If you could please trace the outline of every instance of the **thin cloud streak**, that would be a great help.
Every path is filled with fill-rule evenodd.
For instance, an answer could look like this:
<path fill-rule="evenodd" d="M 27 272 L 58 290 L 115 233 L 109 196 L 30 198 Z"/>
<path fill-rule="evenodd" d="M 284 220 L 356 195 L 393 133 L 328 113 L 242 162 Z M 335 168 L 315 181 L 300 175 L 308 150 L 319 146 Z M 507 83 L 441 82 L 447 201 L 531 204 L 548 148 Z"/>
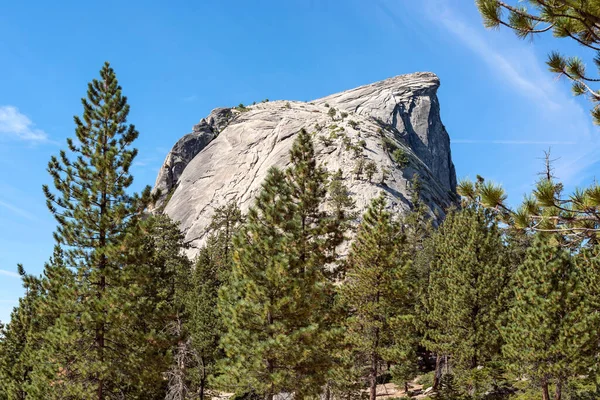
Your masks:
<path fill-rule="evenodd" d="M 13 213 L 27 219 L 31 221 L 33 221 L 38 220 L 33 215 L 26 211 L 20 208 L 13 205 L 0 200 L 0 207 L 3 207 L 7 209 Z"/>
<path fill-rule="evenodd" d="M 524 145 L 542 144 L 547 145 L 568 145 L 555 154 L 560 158 L 556 166 L 564 183 L 576 185 L 589 175 L 589 169 L 600 160 L 600 132 L 593 127 L 589 114 L 547 70 L 543 62 L 539 60 L 532 46 L 511 43 L 510 46 L 499 45 L 484 35 L 481 20 L 473 21 L 467 19 L 458 9 L 452 0 L 423 0 L 418 7 L 413 7 L 432 23 L 453 36 L 459 43 L 469 50 L 491 70 L 493 79 L 499 79 L 503 85 L 513 89 L 516 94 L 529 100 L 532 110 L 541 115 L 540 130 L 524 140 L 487 141 L 474 139 L 452 140 L 452 143 L 478 143 Z M 389 0 L 387 4 L 394 3 L 397 9 L 406 8 L 405 2 Z M 386 7 L 386 12 L 396 15 L 391 7 Z M 563 141 L 565 137 L 572 140 Z"/>
<path fill-rule="evenodd" d="M 460 139 L 452 139 L 451 142 L 453 144 L 491 144 L 514 145 L 575 145 L 579 143 L 570 141 L 545 141 L 523 140 L 482 140 Z"/>
<path fill-rule="evenodd" d="M 18 273 L 1 269 L 0 270 L 0 275 L 8 276 L 14 278 L 20 278 L 20 276 Z"/>
<path fill-rule="evenodd" d="M 0 106 L 0 136 L 5 136 L 27 141 L 32 142 L 44 142 L 48 141 L 48 135 L 42 130 L 35 128 L 35 124 L 25 115 L 20 112 L 17 107 L 6 105 L 4 106 Z"/>

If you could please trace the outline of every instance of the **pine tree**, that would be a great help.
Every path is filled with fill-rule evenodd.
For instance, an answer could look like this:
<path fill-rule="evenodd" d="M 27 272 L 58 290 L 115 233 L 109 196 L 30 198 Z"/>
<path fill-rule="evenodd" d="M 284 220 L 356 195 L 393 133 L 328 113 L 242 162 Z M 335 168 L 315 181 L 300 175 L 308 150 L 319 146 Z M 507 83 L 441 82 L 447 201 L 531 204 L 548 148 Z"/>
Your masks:
<path fill-rule="evenodd" d="M 48 206 L 58 223 L 54 239 L 65 248 L 65 263 L 76 270 L 76 285 L 77 298 L 68 314 L 62 314 L 48 339 L 60 353 L 48 359 L 56 363 L 57 375 L 46 376 L 47 383 L 53 387 L 53 396 L 102 399 L 108 396 L 125 395 L 144 385 L 138 374 L 142 364 L 149 361 L 140 355 L 139 341 L 144 335 L 131 330 L 130 319 L 141 296 L 140 288 L 127 282 L 135 275 L 133 268 L 124 268 L 127 263 L 125 250 L 121 245 L 126 236 L 136 232 L 136 221 L 150 200 L 150 188 L 146 188 L 141 196 L 129 196 L 125 190 L 134 182 L 129 170 L 138 151 L 129 148 L 139 134 L 134 126 L 126 124 L 129 108 L 112 68 L 107 62 L 101 70 L 99 80 L 94 79 L 88 86 L 87 98 L 83 100 L 83 118 L 75 117 L 76 139 L 66 139 L 71 155 L 62 150 L 58 158 L 53 156 L 48 167 L 58 193 L 53 193 L 47 186 L 43 186 Z"/>
<path fill-rule="evenodd" d="M 0 342 L 0 393 L 5 393 L 8 399 L 44 398 L 43 392 L 36 392 L 37 374 L 48 366 L 47 349 L 44 337 L 64 309 L 63 307 L 48 307 L 48 304 L 53 303 L 59 292 L 65 293 L 72 287 L 73 275 L 63 264 L 61 247 L 55 246 L 54 255 L 44 267 L 44 274 L 40 277 L 26 274 L 22 266 L 18 266 L 26 291 L 25 296 L 19 300 L 19 305 L 13 311 L 10 323 L 3 327 Z"/>
<path fill-rule="evenodd" d="M 600 68 L 600 61 L 598 57 L 600 38 L 597 33 L 600 28 L 600 5 L 597 0 L 569 1 L 529 0 L 522 1 L 476 0 L 477 7 L 482 15 L 485 26 L 489 28 L 510 27 L 519 38 L 530 38 L 536 35 L 551 31 L 555 37 L 572 39 L 595 56 L 594 61 L 596 68 Z M 583 60 L 579 57 L 565 57 L 557 52 L 552 52 L 548 57 L 547 64 L 551 72 L 555 73 L 572 81 L 573 94 L 578 95 L 586 95 L 594 105 L 591 113 L 596 124 L 600 124 L 600 94 L 592 86 L 599 81 L 586 70 Z"/>
<path fill-rule="evenodd" d="M 7 399 L 27 399 L 26 387 L 31 379 L 32 364 L 28 358 L 28 337 L 31 331 L 35 329 L 35 307 L 40 297 L 39 282 L 31 277 L 27 277 L 23 269 L 20 265 L 18 270 L 21 274 L 26 292 L 25 296 L 19 299 L 19 305 L 12 310 L 10 323 L 0 328 L 0 395 Z"/>
<path fill-rule="evenodd" d="M 145 399 L 164 399 L 167 385 L 163 376 L 172 363 L 172 351 L 181 336 L 174 327 L 185 317 L 185 304 L 192 288 L 190 277 L 192 273 L 192 264 L 182 251 L 185 247 L 184 238 L 178 226 L 166 215 L 153 215 L 138 224 L 136 231 L 122 245 L 128 249 L 127 261 L 123 268 L 126 285 L 124 286 L 133 297 L 132 307 L 128 316 L 129 322 L 126 328 L 132 338 L 131 343 L 137 346 L 135 357 L 140 363 L 131 367 L 138 381 L 144 383 L 139 390 Z M 131 290 L 132 286 L 138 288 L 137 293 Z M 133 395 L 137 389 L 131 391 Z"/>
<path fill-rule="evenodd" d="M 508 322 L 502 331 L 506 342 L 503 349 L 506 357 L 513 363 L 513 367 L 541 389 L 543 400 L 550 400 L 549 385 L 553 384 L 555 388 L 554 400 L 561 400 L 563 389 L 576 377 L 588 375 L 596 361 L 598 353 L 598 333 L 600 317 L 589 301 L 587 284 L 592 277 L 585 269 L 578 267 L 569 253 L 557 246 L 550 243 L 547 238 L 538 237 L 527 253 L 527 257 L 516 273 L 514 281 L 515 299 L 510 311 Z"/>
<path fill-rule="evenodd" d="M 189 367 L 183 379 L 187 381 L 184 385 L 192 393 L 196 393 L 199 399 L 203 400 L 211 382 L 217 373 L 216 364 L 223 357 L 223 353 L 219 346 L 219 339 L 224 333 L 224 324 L 218 311 L 217 304 L 219 290 L 228 279 L 232 266 L 233 238 L 238 231 L 243 219 L 241 212 L 236 203 L 232 202 L 216 209 L 207 231 L 209 235 L 206 245 L 200 250 L 192 276 L 192 286 L 186 298 L 186 318 L 185 327 L 189 334 L 188 343 L 180 343 L 180 350 L 190 355 L 189 360 L 182 360 L 182 371 Z"/>
<path fill-rule="evenodd" d="M 373 200 L 362 221 L 348 257 L 348 266 L 347 279 L 340 288 L 340 301 L 344 303 L 349 310 L 350 315 L 345 324 L 345 339 L 357 359 L 366 361 L 368 366 L 363 374 L 368 380 L 371 400 L 375 400 L 378 373 L 383 362 L 400 364 L 398 371 L 406 371 L 406 364 L 412 364 L 415 360 L 412 349 L 413 318 L 408 281 L 409 264 L 406 260 L 402 247 L 404 241 L 398 224 L 386 210 L 385 198 L 381 196 Z"/>
<path fill-rule="evenodd" d="M 333 291 L 325 276 L 327 264 L 335 260 L 335 246 L 339 243 L 338 224 L 322 207 L 326 192 L 326 174 L 324 169 L 316 164 L 313 146 L 309 135 L 302 129 L 290 151 L 291 166 L 285 173 L 275 168 L 270 169 L 254 206 L 249 210 L 246 222 L 234 240 L 234 263 L 231 277 L 227 285 L 220 291 L 219 306 L 227 331 L 222 340 L 222 345 L 228 358 L 223 366 L 222 385 L 237 391 L 254 392 L 268 399 L 281 392 L 293 392 L 297 398 L 318 394 L 323 384 L 331 359 L 325 350 L 327 334 L 325 309 L 331 301 Z"/>
<path fill-rule="evenodd" d="M 492 213 L 475 204 L 459 210 L 451 210 L 442 225 L 431 238 L 432 264 L 430 268 L 428 292 L 426 304 L 427 329 L 424 342 L 426 347 L 439 355 L 448 356 L 459 383 L 471 396 L 489 389 L 480 379 L 484 372 L 500 354 L 501 338 L 496 324 L 506 305 L 501 300 L 505 298 L 499 295 L 501 289 L 508 286 L 510 275 L 507 255 L 499 229 Z"/>

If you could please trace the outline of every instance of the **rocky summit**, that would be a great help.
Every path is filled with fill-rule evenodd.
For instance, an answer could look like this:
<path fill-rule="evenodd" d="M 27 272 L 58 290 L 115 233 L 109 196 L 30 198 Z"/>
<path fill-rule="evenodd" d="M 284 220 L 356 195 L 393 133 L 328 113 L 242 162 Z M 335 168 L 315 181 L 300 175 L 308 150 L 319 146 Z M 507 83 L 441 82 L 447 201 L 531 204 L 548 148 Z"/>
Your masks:
<path fill-rule="evenodd" d="M 415 73 L 395 77 L 308 102 L 290 101 L 270 101 L 243 107 L 215 109 L 174 145 L 159 172 L 155 186 L 163 193 L 154 210 L 161 210 L 180 223 L 191 249 L 188 255 L 193 257 L 204 240 L 205 233 L 215 208 L 235 200 L 245 212 L 259 191 L 268 169 L 273 166 L 285 168 L 289 162 L 289 151 L 296 134 L 303 128 L 313 135 L 317 159 L 331 172 L 340 171 L 356 203 L 356 211 L 363 212 L 373 197 L 383 192 L 388 199 L 390 208 L 400 213 L 410 209 L 414 177 L 418 175 L 421 197 L 434 217 L 443 218 L 444 209 L 456 201 L 456 176 L 451 157 L 449 136 L 441 120 L 437 90 L 441 82 L 434 73 Z M 370 179 L 364 168 L 368 163 L 377 166 Z"/>

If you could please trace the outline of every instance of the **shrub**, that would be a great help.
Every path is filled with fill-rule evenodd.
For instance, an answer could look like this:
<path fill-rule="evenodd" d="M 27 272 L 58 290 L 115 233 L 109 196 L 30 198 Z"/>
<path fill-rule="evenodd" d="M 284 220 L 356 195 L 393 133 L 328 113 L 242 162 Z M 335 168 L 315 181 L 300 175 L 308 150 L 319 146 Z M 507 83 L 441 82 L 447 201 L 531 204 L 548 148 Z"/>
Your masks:
<path fill-rule="evenodd" d="M 357 145 L 363 148 L 366 148 L 366 141 L 362 139 L 360 140 L 359 140 L 357 144 L 359 144 Z"/>
<path fill-rule="evenodd" d="M 344 135 L 342 138 L 342 143 L 344 147 L 345 150 L 348 151 L 352 148 L 352 144 L 351 140 L 348 136 L 344 134 Z"/>
<path fill-rule="evenodd" d="M 235 109 L 241 112 L 244 112 L 249 111 L 249 107 L 248 109 L 243 103 L 241 103 L 236 107 L 235 108 Z"/>
<path fill-rule="evenodd" d="M 329 146 L 332 144 L 332 140 L 329 138 L 322 135 L 321 134 L 318 138 L 324 146 L 328 147 Z"/>
<path fill-rule="evenodd" d="M 291 107 L 290 103 L 288 102 L 286 102 L 285 107 L 286 108 L 290 109 Z"/>
<path fill-rule="evenodd" d="M 360 146 L 356 145 L 352 145 L 353 156 L 356 158 L 362 157 L 363 155 L 363 148 Z"/>
<path fill-rule="evenodd" d="M 348 113 L 346 112 L 341 112 L 340 115 L 342 120 L 344 120 L 348 115 Z"/>
<path fill-rule="evenodd" d="M 433 383 L 435 375 L 435 371 L 432 371 L 418 377 L 417 382 L 418 384 L 422 385 L 423 389 L 424 390 L 428 388 L 433 386 Z"/>
<path fill-rule="evenodd" d="M 387 137 L 383 137 L 381 140 L 382 147 L 389 153 L 392 153 L 399 148 L 396 142 L 393 140 Z"/>
<path fill-rule="evenodd" d="M 365 165 L 365 159 L 361 157 L 360 157 L 356 159 L 355 165 L 353 171 L 357 179 L 360 179 L 364 169 Z"/>
<path fill-rule="evenodd" d="M 385 167 L 382 167 L 381 172 L 381 176 L 380 183 L 381 185 L 385 185 L 386 181 L 389 177 L 391 173 L 391 170 Z"/>
<path fill-rule="evenodd" d="M 373 161 L 371 160 L 365 164 L 364 169 L 365 174 L 369 182 L 371 182 L 373 177 L 378 171 L 377 164 Z"/>
<path fill-rule="evenodd" d="M 358 130 L 359 123 L 353 120 L 349 120 L 348 123 L 352 128 L 356 130 L 357 128 Z"/>
<path fill-rule="evenodd" d="M 337 112 L 337 110 L 335 108 L 331 107 L 328 112 L 328 114 L 332 119 L 333 120 Z"/>
<path fill-rule="evenodd" d="M 405 166 L 409 163 L 409 159 L 408 156 L 404 150 L 400 148 L 397 148 L 392 154 L 392 158 L 397 164 L 401 166 Z"/>

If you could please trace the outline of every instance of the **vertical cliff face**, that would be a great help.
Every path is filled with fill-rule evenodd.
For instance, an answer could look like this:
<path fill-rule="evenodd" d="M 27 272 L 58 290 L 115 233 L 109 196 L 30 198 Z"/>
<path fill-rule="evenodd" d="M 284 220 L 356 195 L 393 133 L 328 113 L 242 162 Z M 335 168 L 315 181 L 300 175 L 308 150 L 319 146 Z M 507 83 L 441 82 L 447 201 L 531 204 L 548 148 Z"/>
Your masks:
<path fill-rule="evenodd" d="M 373 118 L 393 128 L 431 170 L 441 185 L 453 192 L 456 188 L 456 175 L 451 156 L 449 136 L 440 118 L 440 107 L 437 95 L 437 91 L 440 85 L 439 79 L 435 74 L 425 72 L 399 76 L 332 95 L 315 101 L 316 104 L 326 104 L 346 111 Z"/>
<path fill-rule="evenodd" d="M 450 152 L 450 139 L 441 121 L 436 93 L 439 86 L 439 79 L 432 73 L 418 73 L 396 77 L 336 94 L 307 103 L 279 101 L 262 103 L 242 109 L 217 109 L 195 126 L 193 132 L 180 139 L 169 153 L 157 178 L 155 187 L 164 193 L 158 207 L 180 223 L 188 241 L 196 248 L 203 243 L 205 232 L 215 208 L 235 199 L 244 212 L 251 205 L 269 168 L 273 166 L 286 167 L 289 162 L 289 151 L 296 134 L 303 128 L 313 134 L 318 161 L 331 171 L 341 170 L 357 204 L 357 211 L 362 212 L 373 197 L 383 192 L 387 196 L 389 207 L 398 213 L 409 209 L 412 192 L 411 181 L 416 174 L 423 185 L 420 195 L 434 216 L 443 217 L 443 210 L 455 201 L 456 178 Z M 364 176 L 357 175 L 355 169 L 358 159 L 375 162 L 379 170 L 370 181 Z M 389 147 L 401 150 L 406 156 L 407 163 L 397 163 Z M 383 170 L 389 171 L 384 179 Z"/>
<path fill-rule="evenodd" d="M 154 190 L 160 190 L 164 197 L 171 192 L 177 184 L 181 175 L 186 167 L 193 158 L 211 142 L 235 115 L 229 108 L 217 108 L 211 112 L 209 116 L 203 119 L 193 127 L 192 132 L 185 135 L 180 139 L 176 143 L 168 154 L 159 172 L 156 180 Z"/>

